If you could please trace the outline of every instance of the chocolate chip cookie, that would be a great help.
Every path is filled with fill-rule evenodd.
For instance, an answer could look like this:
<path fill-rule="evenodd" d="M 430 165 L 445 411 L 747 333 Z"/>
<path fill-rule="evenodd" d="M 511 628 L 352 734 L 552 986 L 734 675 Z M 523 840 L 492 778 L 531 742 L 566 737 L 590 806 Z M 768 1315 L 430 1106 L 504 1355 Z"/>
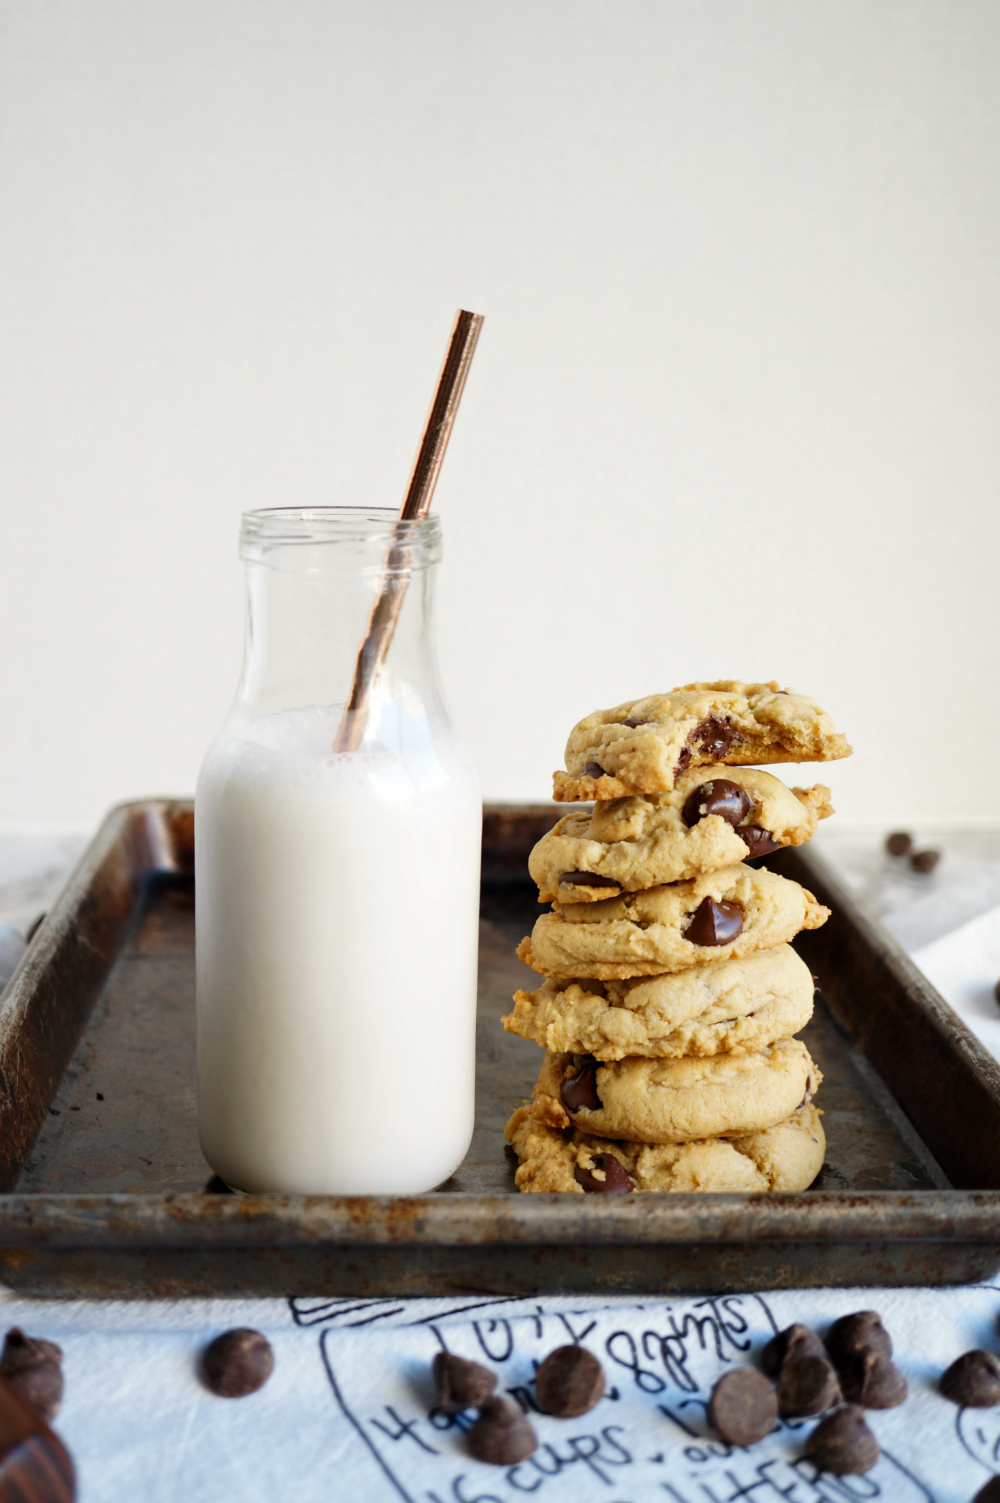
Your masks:
<path fill-rule="evenodd" d="M 541 890 L 540 901 L 598 901 L 618 893 L 685 880 L 787 845 L 801 845 L 812 837 L 818 820 L 831 815 L 830 790 L 823 786 L 790 790 L 773 775 L 756 768 L 733 768 L 714 764 L 688 769 L 668 794 L 635 795 L 597 803 L 592 810 L 568 813 L 535 846 L 529 858 L 529 871 Z"/>
<path fill-rule="evenodd" d="M 831 719 L 812 699 L 769 683 L 745 684 L 736 680 L 689 684 L 665 694 L 656 694 L 588 715 L 571 731 L 566 750 L 566 770 L 554 773 L 554 800 L 561 802 L 613 799 L 629 795 L 670 792 L 687 768 L 716 764 L 733 766 L 792 761 L 824 761 L 846 757 L 852 750 Z"/>
<path fill-rule="evenodd" d="M 531 1107 L 516 1110 L 504 1132 L 520 1161 L 514 1180 L 523 1193 L 568 1192 L 572 1193 L 755 1192 L 798 1191 L 808 1188 L 823 1165 L 825 1139 L 818 1110 L 809 1104 L 778 1125 L 731 1140 L 711 1138 L 674 1145 L 651 1145 L 628 1142 L 614 1142 L 569 1128 L 560 1130 L 535 1117 Z"/>

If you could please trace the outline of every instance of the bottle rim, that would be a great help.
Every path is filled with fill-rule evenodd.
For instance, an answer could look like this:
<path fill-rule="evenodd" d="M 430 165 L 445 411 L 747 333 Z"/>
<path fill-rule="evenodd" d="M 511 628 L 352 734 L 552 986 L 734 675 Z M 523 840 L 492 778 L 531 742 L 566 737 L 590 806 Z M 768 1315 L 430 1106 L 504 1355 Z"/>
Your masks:
<path fill-rule="evenodd" d="M 240 534 L 240 553 L 242 557 L 258 557 L 260 551 L 276 547 L 315 546 L 325 544 L 380 544 L 387 548 L 402 546 L 409 548 L 435 544 L 440 540 L 441 526 L 436 514 L 410 521 L 401 521 L 397 512 L 390 508 L 355 506 L 327 506 L 323 507 L 282 507 L 255 509 L 243 513 Z"/>

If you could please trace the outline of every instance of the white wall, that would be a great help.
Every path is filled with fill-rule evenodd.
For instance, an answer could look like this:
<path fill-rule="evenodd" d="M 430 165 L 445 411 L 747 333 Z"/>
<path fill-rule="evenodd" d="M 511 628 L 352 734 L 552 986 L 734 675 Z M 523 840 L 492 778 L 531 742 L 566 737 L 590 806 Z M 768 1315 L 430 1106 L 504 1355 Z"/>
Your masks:
<path fill-rule="evenodd" d="M 399 500 L 455 306 L 482 310 L 488 319 L 437 499 L 448 541 L 440 610 L 445 681 L 493 799 L 545 798 L 570 724 L 592 708 L 703 676 L 774 676 L 821 698 L 855 742 L 854 761 L 828 769 L 843 819 L 871 823 L 1000 818 L 998 640 L 1000 9 L 989 0 L 45 0 L 1 0 L 0 22 L 0 825 L 86 825 L 123 797 L 188 790 L 235 683 L 243 631 L 235 533 L 243 507 Z"/>

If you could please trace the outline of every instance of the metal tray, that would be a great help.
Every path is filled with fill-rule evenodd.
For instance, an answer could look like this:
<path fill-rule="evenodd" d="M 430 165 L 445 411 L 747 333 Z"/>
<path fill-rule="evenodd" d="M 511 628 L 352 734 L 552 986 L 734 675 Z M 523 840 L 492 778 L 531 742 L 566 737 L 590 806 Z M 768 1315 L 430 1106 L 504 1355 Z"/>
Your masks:
<path fill-rule="evenodd" d="M 214 1180 L 197 1147 L 194 1098 L 193 823 L 191 803 L 149 800 L 112 811 L 32 944 L 0 1004 L 0 1281 L 21 1291 L 44 1295 L 308 1294 L 313 1295 L 712 1291 L 826 1285 L 930 1284 L 985 1279 L 1000 1270 L 1000 1070 L 891 940 L 809 850 L 777 852 L 767 864 L 803 882 L 834 910 L 828 925 L 795 941 L 825 993 L 804 1036 L 826 1077 L 820 1096 L 828 1138 L 827 1163 L 812 1190 L 787 1195 L 523 1196 L 516 1192 L 501 1127 L 536 1078 L 540 1051 L 499 1027 L 514 990 L 530 976 L 512 952 L 539 910 L 524 865 L 532 843 L 561 811 L 552 805 L 485 810 L 476 1133 L 461 1170 L 438 1192 L 415 1198 L 233 1196 Z"/>

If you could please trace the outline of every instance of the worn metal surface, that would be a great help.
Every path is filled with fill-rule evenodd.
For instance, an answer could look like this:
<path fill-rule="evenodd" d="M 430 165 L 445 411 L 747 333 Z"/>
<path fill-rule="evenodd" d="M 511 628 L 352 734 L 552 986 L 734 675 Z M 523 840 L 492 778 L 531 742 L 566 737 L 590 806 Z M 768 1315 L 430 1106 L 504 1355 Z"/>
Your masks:
<path fill-rule="evenodd" d="M 1000 1158 L 993 1165 L 988 1148 L 1000 1141 L 1000 1072 L 888 939 L 809 853 L 784 853 L 769 859 L 835 906 L 835 919 L 800 946 L 832 1002 L 819 1007 L 804 1036 L 826 1077 L 820 1096 L 828 1138 L 827 1163 L 812 1192 L 786 1196 L 541 1197 L 517 1195 L 502 1138 L 502 1124 L 537 1076 L 541 1052 L 499 1027 L 514 989 L 533 979 L 512 952 L 538 912 L 534 888 L 518 879 L 532 841 L 560 812 L 555 806 L 487 811 L 484 838 L 476 1133 L 459 1172 L 435 1194 L 413 1199 L 253 1196 L 204 1193 L 211 1174 L 198 1149 L 195 1127 L 192 828 L 190 804 L 149 803 L 114 811 L 38 936 L 0 1006 L 0 1184 L 10 1193 L 0 1196 L 0 1279 L 36 1293 L 403 1293 L 711 1290 L 833 1284 L 923 1284 L 990 1277 L 1000 1266 Z M 968 1147 L 969 1101 L 986 1151 Z M 911 1122 L 885 1086 L 889 1079 Z"/>

